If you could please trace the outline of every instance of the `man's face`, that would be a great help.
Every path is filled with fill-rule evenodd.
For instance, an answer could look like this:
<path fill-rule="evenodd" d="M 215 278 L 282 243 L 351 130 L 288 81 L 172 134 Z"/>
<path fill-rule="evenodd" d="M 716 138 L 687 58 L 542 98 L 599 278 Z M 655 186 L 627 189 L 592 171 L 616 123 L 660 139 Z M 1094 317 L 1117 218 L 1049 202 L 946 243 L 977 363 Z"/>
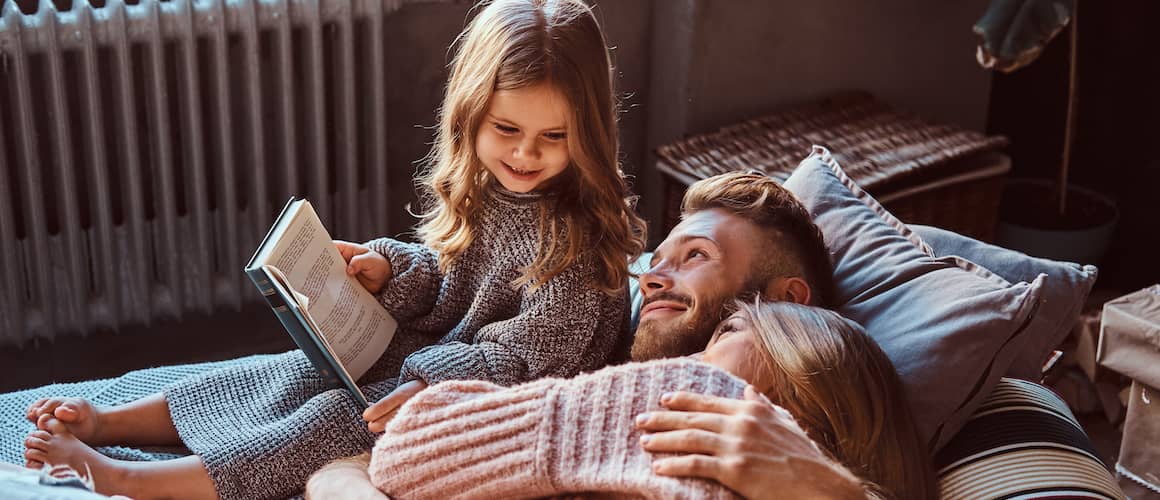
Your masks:
<path fill-rule="evenodd" d="M 704 349 L 716 326 L 724 316 L 724 306 L 743 292 L 756 253 L 761 246 L 762 230 L 750 221 L 720 208 L 693 213 L 674 228 L 654 253 L 649 270 L 640 276 L 640 288 L 644 297 L 638 326 L 631 352 L 632 359 L 639 361 L 688 355 Z"/>

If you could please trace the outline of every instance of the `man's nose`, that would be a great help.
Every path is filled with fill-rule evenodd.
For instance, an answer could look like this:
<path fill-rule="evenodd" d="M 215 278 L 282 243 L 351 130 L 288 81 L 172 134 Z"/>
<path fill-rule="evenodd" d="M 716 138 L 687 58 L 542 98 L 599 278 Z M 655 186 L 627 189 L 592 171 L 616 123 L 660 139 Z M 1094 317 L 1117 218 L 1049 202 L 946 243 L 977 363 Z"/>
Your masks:
<path fill-rule="evenodd" d="M 640 275 L 640 286 L 642 294 L 646 297 L 654 293 L 672 289 L 672 281 L 671 277 L 661 264 L 659 264 L 652 267 L 646 272 Z"/>

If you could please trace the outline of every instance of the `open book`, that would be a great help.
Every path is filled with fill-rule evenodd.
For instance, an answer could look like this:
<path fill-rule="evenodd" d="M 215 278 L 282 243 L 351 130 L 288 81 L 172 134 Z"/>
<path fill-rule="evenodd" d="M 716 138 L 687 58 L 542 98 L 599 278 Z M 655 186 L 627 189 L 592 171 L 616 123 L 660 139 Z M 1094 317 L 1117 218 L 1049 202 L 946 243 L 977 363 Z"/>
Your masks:
<path fill-rule="evenodd" d="M 346 387 L 364 408 L 370 405 L 356 382 L 384 353 L 396 331 L 397 323 L 369 292 L 354 278 L 345 273 L 346 264 L 310 203 L 303 199 L 291 198 L 245 268 L 245 272 L 261 292 L 282 324 L 322 377 L 334 387 Z"/>

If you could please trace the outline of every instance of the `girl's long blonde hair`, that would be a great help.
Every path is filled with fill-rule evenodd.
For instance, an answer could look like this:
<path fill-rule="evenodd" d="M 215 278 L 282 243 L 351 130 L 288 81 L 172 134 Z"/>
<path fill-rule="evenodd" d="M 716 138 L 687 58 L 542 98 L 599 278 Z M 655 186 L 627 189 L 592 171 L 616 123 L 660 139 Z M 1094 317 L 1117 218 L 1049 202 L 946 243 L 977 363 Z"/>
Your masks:
<path fill-rule="evenodd" d="M 474 210 L 495 180 L 476 158 L 474 142 L 494 92 L 550 83 L 569 103 L 567 143 L 570 157 L 568 168 L 540 188 L 547 194 L 541 203 L 539 230 L 541 244 L 536 258 L 514 284 L 538 287 L 583 257 L 596 266 L 597 287 L 611 293 L 622 291 L 628 277 L 627 260 L 640 254 L 645 243 L 645 222 L 636 214 L 618 161 L 619 145 L 611 62 L 602 32 L 590 8 L 580 0 L 497 0 L 487 3 L 455 41 L 449 81 L 440 114 L 439 130 L 428 160 L 427 172 L 418 179 L 425 192 L 425 212 L 417 231 L 424 243 L 439 252 L 439 265 L 445 272 L 473 241 Z"/>
<path fill-rule="evenodd" d="M 789 411 L 812 439 L 866 482 L 873 493 L 885 498 L 936 498 L 937 494 L 933 471 L 925 448 L 921 442 L 898 375 L 888 357 L 860 325 L 826 309 L 787 302 L 758 302 L 738 301 L 737 306 L 749 318 L 760 347 L 754 362 L 764 370 L 772 384 L 766 395 L 773 402 Z"/>

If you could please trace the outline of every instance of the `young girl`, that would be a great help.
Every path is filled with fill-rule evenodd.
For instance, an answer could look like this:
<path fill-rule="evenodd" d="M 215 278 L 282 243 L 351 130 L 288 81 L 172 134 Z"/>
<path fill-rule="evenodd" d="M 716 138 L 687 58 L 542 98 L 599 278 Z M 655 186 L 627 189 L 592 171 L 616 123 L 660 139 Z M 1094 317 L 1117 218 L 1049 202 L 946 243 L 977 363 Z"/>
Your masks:
<path fill-rule="evenodd" d="M 442 498 L 458 495 L 479 498 L 538 497 L 595 492 L 614 497 L 677 498 L 732 498 L 735 494 L 797 498 L 837 498 L 839 487 L 862 484 L 858 497 L 936 498 L 934 475 L 914 425 L 898 375 L 886 355 L 860 326 L 829 310 L 786 302 L 737 303 L 738 312 L 720 323 L 700 360 L 671 359 L 615 366 L 567 380 L 546 379 L 507 389 L 483 382 L 456 382 L 435 387 L 417 397 L 376 443 L 369 467 L 371 482 L 393 498 Z M 681 455 L 663 452 L 675 449 L 667 433 L 674 423 L 694 422 L 704 430 L 719 427 L 712 414 L 669 413 L 665 407 L 678 407 L 679 395 L 661 397 L 679 390 L 760 402 L 763 396 L 787 411 L 824 453 L 849 469 L 825 485 L 806 480 L 810 460 L 763 462 L 760 456 L 748 457 L 760 466 L 747 469 L 742 491 L 732 492 L 716 482 L 680 477 Z M 698 446 L 702 461 L 714 461 L 711 450 Z M 761 487 L 777 482 L 777 491 Z"/>
<path fill-rule="evenodd" d="M 82 400 L 58 398 L 34 402 L 27 414 L 39 427 L 27 438 L 25 454 L 30 466 L 48 463 L 90 468 L 98 491 L 135 497 L 252 498 L 288 497 L 300 491 L 310 473 L 331 460 L 365 451 L 398 405 L 425 385 L 453 379 L 479 379 L 507 386 L 546 376 L 568 376 L 602 367 L 627 335 L 627 257 L 640 253 L 644 239 L 643 223 L 627 203 L 625 182 L 617 164 L 618 142 L 610 60 L 603 36 L 590 9 L 579 0 L 496 0 L 483 8 L 457 40 L 438 133 L 424 181 L 429 208 L 418 231 L 424 246 L 382 238 L 362 245 L 336 241 L 351 274 L 376 295 L 401 326 L 389 349 L 363 380 L 368 397 L 381 400 L 360 416 L 347 392 L 328 389 L 299 350 L 184 381 L 145 399 L 112 408 L 98 408 Z M 162 462 L 134 463 L 111 460 L 89 446 L 108 445 L 185 445 L 194 455 Z"/>

